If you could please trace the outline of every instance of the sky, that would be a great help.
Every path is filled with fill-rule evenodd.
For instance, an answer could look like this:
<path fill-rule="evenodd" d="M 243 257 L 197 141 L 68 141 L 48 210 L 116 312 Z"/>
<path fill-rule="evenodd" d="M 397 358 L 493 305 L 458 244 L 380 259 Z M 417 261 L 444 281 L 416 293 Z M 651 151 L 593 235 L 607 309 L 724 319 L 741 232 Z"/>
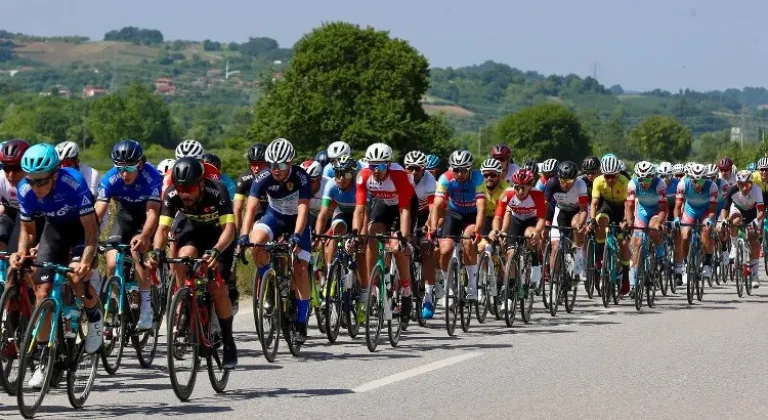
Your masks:
<path fill-rule="evenodd" d="M 40 36 L 83 35 L 98 40 L 108 31 L 126 26 L 159 29 L 167 39 L 246 41 L 250 35 L 275 38 L 284 47 L 289 47 L 303 35 L 324 22 L 340 20 L 390 31 L 391 36 L 407 40 L 429 59 L 431 65 L 440 67 L 479 64 L 487 60 L 505 63 L 517 68 L 549 74 L 592 76 L 597 64 L 597 79 L 607 87 L 617 83 L 630 90 L 683 89 L 708 90 L 768 85 L 765 76 L 768 72 L 768 1 L 722 0 L 441 0 L 295 0 L 291 1 L 223 0 L 0 0 L 0 29 Z"/>

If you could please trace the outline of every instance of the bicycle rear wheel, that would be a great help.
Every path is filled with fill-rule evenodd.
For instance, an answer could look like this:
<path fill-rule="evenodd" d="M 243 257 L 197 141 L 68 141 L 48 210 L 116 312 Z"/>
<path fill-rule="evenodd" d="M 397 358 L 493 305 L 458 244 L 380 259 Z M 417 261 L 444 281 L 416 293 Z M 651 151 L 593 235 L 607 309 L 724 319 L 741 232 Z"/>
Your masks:
<path fill-rule="evenodd" d="M 548 305 L 544 305 L 549 309 L 550 314 L 552 317 L 556 316 L 559 304 L 561 289 L 564 282 L 564 271 L 566 270 L 563 253 L 562 249 L 558 248 L 555 255 L 554 264 L 550 266 L 549 272 L 550 272 L 547 297 L 548 299 Z M 549 254 L 545 254 L 545 258 L 549 260 Z"/>
<path fill-rule="evenodd" d="M 92 389 L 97 373 L 99 358 L 97 353 L 89 354 L 85 352 L 84 346 L 85 342 L 75 343 L 75 339 L 66 339 L 67 346 L 69 354 L 69 361 L 74 360 L 76 368 L 67 370 L 67 393 L 70 404 L 74 408 L 82 408 L 84 405 Z"/>
<path fill-rule="evenodd" d="M 606 309 L 608 307 L 611 299 L 612 291 L 611 285 L 613 285 L 611 268 L 612 256 L 611 252 L 608 246 L 604 246 L 604 252 L 603 261 L 600 272 L 600 283 L 601 289 L 600 295 L 602 299 L 603 305 Z"/>
<path fill-rule="evenodd" d="M 59 342 L 56 338 L 53 343 L 42 346 L 34 334 L 45 320 L 46 315 L 50 315 L 55 313 L 56 302 L 50 298 L 40 301 L 30 319 L 29 325 L 26 329 L 22 343 L 22 348 L 17 385 L 17 404 L 21 414 L 26 418 L 30 418 L 34 416 L 41 405 L 50 387 L 50 382 L 55 366 L 55 361 Z M 44 378 L 42 388 L 36 389 L 29 386 L 29 381 L 25 384 L 27 376 L 31 378 L 37 369 L 44 369 Z M 50 328 L 53 328 L 57 320 L 52 320 Z M 45 336 L 44 340 L 48 340 L 49 336 Z M 31 400 L 26 399 L 31 396 Z"/>
<path fill-rule="evenodd" d="M 585 290 L 589 299 L 593 299 L 595 289 L 597 273 L 595 266 L 595 243 L 591 238 L 587 242 L 587 249 L 585 261 L 586 263 L 584 285 Z"/>
<path fill-rule="evenodd" d="M 401 290 L 398 286 L 392 293 L 392 300 L 390 304 L 392 312 L 392 319 L 387 320 L 388 336 L 391 347 L 397 347 L 400 337 L 402 329 L 401 324 L 401 316 L 405 315 L 395 309 L 398 307 L 402 308 L 402 297 Z M 392 287 L 396 287 L 395 285 L 399 284 L 399 278 L 396 283 L 394 279 L 393 280 Z M 410 316 L 410 313 L 406 315 Z"/>
<path fill-rule="evenodd" d="M 273 269 L 270 269 L 259 282 L 261 287 L 257 304 L 257 313 L 255 317 L 259 322 L 257 325 L 257 333 L 265 359 L 270 363 L 274 362 L 279 346 L 282 320 L 280 304 L 281 300 L 275 272 Z"/>
<path fill-rule="evenodd" d="M 213 388 L 216 393 L 223 393 L 227 385 L 229 377 L 230 370 L 222 368 L 223 362 L 223 336 L 220 325 L 216 322 L 213 322 L 215 316 L 215 309 L 212 304 L 209 311 L 209 316 L 207 329 L 207 337 L 212 346 L 207 349 L 206 362 L 209 380 Z"/>
<path fill-rule="evenodd" d="M 335 343 L 338 337 L 341 323 L 342 311 L 342 283 L 343 281 L 340 261 L 337 260 L 332 263 L 325 286 L 325 307 L 326 313 L 325 320 L 325 333 L 330 343 Z"/>
<path fill-rule="evenodd" d="M 735 261 L 733 265 L 733 276 L 736 284 L 736 288 L 738 297 L 743 297 L 744 291 L 744 285 L 742 281 L 746 278 L 745 274 L 746 268 L 743 261 L 743 249 L 741 245 L 741 239 L 737 243 L 736 256 Z"/>
<path fill-rule="evenodd" d="M 378 264 L 373 270 L 370 277 L 370 281 L 368 287 L 368 297 L 365 310 L 365 327 L 366 345 L 370 352 L 375 352 L 378 344 L 384 320 L 384 307 L 382 303 L 386 301 L 386 296 L 379 296 L 379 290 L 382 289 L 380 283 L 384 281 L 381 268 Z"/>
<path fill-rule="evenodd" d="M 151 366 L 155 357 L 158 344 L 159 331 L 162 320 L 160 292 L 159 288 L 153 286 L 150 291 L 151 295 L 151 302 L 153 314 L 153 318 L 152 329 L 145 331 L 135 331 L 131 338 L 133 345 L 136 350 L 138 359 L 142 368 L 147 368 Z"/>
<path fill-rule="evenodd" d="M 457 289 L 458 295 L 458 301 L 461 323 L 462 332 L 468 332 L 470 327 L 471 321 L 473 314 L 472 308 L 473 304 L 468 300 L 468 277 L 465 269 L 463 266 L 459 273 L 459 281 Z"/>
<path fill-rule="evenodd" d="M 501 304 L 498 310 L 499 314 L 503 310 L 505 322 L 507 327 L 512 327 L 515 319 L 515 315 L 517 308 L 516 302 L 518 286 L 519 271 L 512 279 L 512 272 L 514 267 L 517 263 L 517 257 L 509 259 L 506 266 L 504 282 L 502 289 L 497 299 Z"/>
<path fill-rule="evenodd" d="M 0 299 L 0 384 L 7 394 L 12 396 L 16 395 L 21 348 L 20 348 L 30 316 L 21 308 L 25 307 L 20 300 L 20 289 L 16 286 L 9 286 L 7 282 Z"/>
<path fill-rule="evenodd" d="M 122 292 L 120 279 L 116 276 L 112 276 L 106 281 L 102 287 L 101 301 L 105 303 L 105 307 L 102 326 L 103 330 L 104 342 L 101 353 L 101 358 L 104 369 L 110 375 L 115 375 L 120 367 L 124 351 L 125 345 L 127 323 L 126 308 L 121 312 L 120 308 L 121 304 L 119 300 Z M 127 302 L 123 300 L 122 305 L 127 306 Z"/>
<path fill-rule="evenodd" d="M 421 312 L 425 297 L 425 283 L 423 277 L 423 268 L 422 263 L 411 259 L 411 263 L 409 264 L 411 276 L 411 283 L 413 299 L 412 309 L 410 316 L 412 321 L 417 321 L 419 325 L 423 327 L 426 325 L 426 321 L 422 316 L 422 310 Z"/>
<path fill-rule="evenodd" d="M 198 315 L 192 311 L 192 301 L 193 297 L 188 288 L 183 287 L 175 293 L 169 308 L 167 331 L 167 363 L 171 384 L 175 395 L 182 401 L 188 400 L 194 388 L 200 363 L 200 351 L 198 337 Z M 184 371 L 189 371 L 188 377 L 184 378 Z M 189 367 L 184 366 L 184 361 L 189 362 Z"/>

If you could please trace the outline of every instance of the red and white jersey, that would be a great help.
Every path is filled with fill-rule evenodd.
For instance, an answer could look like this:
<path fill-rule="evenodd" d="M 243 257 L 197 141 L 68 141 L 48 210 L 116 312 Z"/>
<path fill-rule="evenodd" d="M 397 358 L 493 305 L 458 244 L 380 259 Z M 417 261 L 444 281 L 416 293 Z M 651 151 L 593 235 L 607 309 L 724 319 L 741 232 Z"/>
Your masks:
<path fill-rule="evenodd" d="M 402 209 L 410 208 L 410 201 L 415 192 L 413 176 L 408 173 L 397 163 L 391 163 L 387 172 L 387 177 L 382 181 L 377 181 L 373 175 L 373 171 L 368 167 L 363 168 L 358 174 L 357 178 L 356 197 L 356 205 L 365 205 L 369 194 L 374 198 L 382 201 L 385 205 L 392 206 L 398 206 Z"/>
<path fill-rule="evenodd" d="M 4 206 L 8 206 L 12 208 L 17 210 L 19 209 L 19 205 L 16 187 L 12 186 L 11 185 L 6 176 L 5 171 L 0 171 L 0 199 Z"/>
<path fill-rule="evenodd" d="M 513 188 L 507 188 L 502 194 L 498 202 L 496 210 L 495 217 L 503 217 L 506 211 L 510 211 L 513 216 L 521 220 L 528 220 L 534 218 L 545 219 L 547 210 L 545 197 L 543 192 L 531 189 L 528 195 L 524 198 L 520 199 Z"/>
<path fill-rule="evenodd" d="M 508 184 L 511 185 L 513 184 L 512 179 L 513 174 L 519 170 L 520 168 L 519 166 L 513 163 L 509 163 L 508 165 L 506 177 L 505 179 Z"/>
<path fill-rule="evenodd" d="M 426 211 L 428 210 L 430 205 L 434 202 L 436 187 L 436 181 L 433 175 L 428 171 L 424 171 L 424 175 L 414 189 L 419 201 L 419 212 Z"/>

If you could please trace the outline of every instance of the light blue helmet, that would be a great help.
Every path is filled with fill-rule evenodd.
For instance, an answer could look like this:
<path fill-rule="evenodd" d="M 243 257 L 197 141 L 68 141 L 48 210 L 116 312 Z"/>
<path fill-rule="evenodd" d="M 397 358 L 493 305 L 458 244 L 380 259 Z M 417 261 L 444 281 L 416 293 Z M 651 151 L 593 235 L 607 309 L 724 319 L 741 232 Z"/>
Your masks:
<path fill-rule="evenodd" d="M 755 162 L 751 162 L 746 166 L 746 170 L 753 172 L 757 170 L 757 165 Z"/>
<path fill-rule="evenodd" d="M 59 156 L 54 146 L 49 144 L 37 144 L 30 147 L 23 155 L 21 163 L 22 170 L 28 174 L 35 174 L 51 172 L 57 168 L 60 162 Z"/>
<path fill-rule="evenodd" d="M 440 160 L 438 156 L 433 154 L 428 154 L 430 155 L 427 155 L 426 165 L 426 169 L 430 170 L 431 169 L 437 169 L 439 166 Z"/>

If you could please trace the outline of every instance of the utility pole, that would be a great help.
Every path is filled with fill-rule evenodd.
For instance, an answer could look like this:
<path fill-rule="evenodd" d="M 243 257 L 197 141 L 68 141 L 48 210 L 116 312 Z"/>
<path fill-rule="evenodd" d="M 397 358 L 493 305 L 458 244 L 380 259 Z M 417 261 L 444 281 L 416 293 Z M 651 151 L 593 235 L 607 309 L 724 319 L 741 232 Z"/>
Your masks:
<path fill-rule="evenodd" d="M 593 73 L 592 77 L 596 80 L 597 80 L 597 72 L 598 64 L 599 63 L 595 62 L 593 64 Z"/>

